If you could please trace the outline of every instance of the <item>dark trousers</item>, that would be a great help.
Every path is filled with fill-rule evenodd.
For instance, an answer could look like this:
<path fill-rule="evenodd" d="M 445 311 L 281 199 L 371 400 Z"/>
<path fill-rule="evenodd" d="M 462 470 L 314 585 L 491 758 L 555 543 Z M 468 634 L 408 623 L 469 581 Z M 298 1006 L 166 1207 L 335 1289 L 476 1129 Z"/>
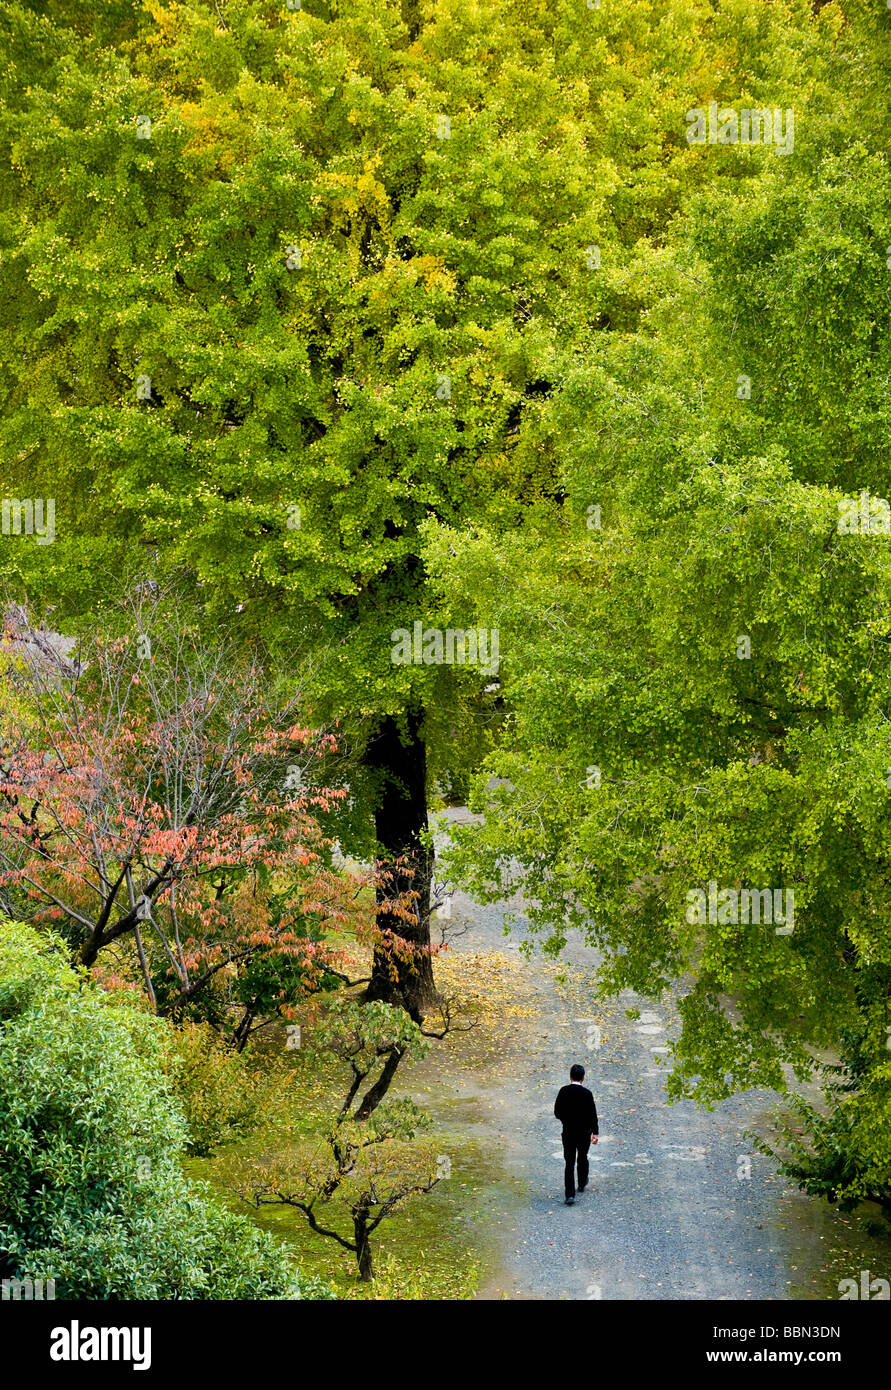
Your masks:
<path fill-rule="evenodd" d="M 564 1132 L 562 1136 L 563 1149 L 565 1161 L 565 1194 L 568 1199 L 575 1196 L 574 1170 L 577 1166 L 578 1186 L 580 1190 L 587 1185 L 589 1174 L 588 1155 L 592 1134 L 571 1135 Z"/>

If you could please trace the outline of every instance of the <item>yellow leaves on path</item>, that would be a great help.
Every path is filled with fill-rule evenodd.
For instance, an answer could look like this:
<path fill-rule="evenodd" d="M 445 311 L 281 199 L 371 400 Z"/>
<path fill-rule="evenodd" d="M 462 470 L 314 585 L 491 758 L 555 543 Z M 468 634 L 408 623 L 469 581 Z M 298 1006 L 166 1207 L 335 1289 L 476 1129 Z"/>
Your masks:
<path fill-rule="evenodd" d="M 481 1027 L 497 1031 L 504 1029 L 511 1020 L 538 1017 L 529 968 L 524 962 L 499 952 L 446 952 L 438 957 L 435 967 L 437 986 L 443 994 L 452 997 L 477 1016 Z"/>
<path fill-rule="evenodd" d="M 434 968 L 437 989 L 449 1003 L 456 1030 L 438 1045 L 443 1055 L 470 1065 L 493 1065 L 496 1058 L 505 1063 L 513 1051 L 524 1046 L 528 1033 L 528 1021 L 538 1018 L 540 1012 L 534 976 L 526 963 L 500 952 L 445 952 L 437 957 Z M 429 1027 L 436 1027 L 435 1016 L 431 1016 Z"/>

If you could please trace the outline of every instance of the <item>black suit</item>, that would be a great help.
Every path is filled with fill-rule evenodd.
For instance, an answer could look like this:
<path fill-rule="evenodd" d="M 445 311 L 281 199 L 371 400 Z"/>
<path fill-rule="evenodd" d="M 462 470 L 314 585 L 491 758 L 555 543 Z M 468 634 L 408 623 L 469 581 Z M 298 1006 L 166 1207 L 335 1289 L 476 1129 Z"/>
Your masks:
<path fill-rule="evenodd" d="M 589 1173 L 588 1152 L 592 1136 L 599 1133 L 596 1107 L 592 1093 L 580 1083 L 570 1083 L 559 1090 L 554 1107 L 554 1116 L 561 1121 L 563 1128 L 562 1138 L 565 1162 L 565 1191 L 567 1199 L 575 1197 L 574 1171 L 577 1166 L 579 1190 L 587 1185 Z"/>

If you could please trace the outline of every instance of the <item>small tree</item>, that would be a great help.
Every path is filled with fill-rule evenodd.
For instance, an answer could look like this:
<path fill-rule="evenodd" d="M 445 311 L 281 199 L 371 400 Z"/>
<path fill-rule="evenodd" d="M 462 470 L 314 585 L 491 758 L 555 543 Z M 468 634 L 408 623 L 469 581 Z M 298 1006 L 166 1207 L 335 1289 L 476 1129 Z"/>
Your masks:
<path fill-rule="evenodd" d="M 417 1136 L 429 1127 L 429 1117 L 409 1099 L 385 1100 L 401 1059 L 416 1060 L 427 1053 L 430 1036 L 443 1037 L 452 1024 L 446 1006 L 441 1034 L 425 1033 L 402 1009 L 379 1002 L 362 1004 L 342 996 L 331 1000 L 313 1041 L 320 1056 L 333 1057 L 349 1066 L 350 1080 L 339 1112 L 331 1116 L 324 1136 L 309 1143 L 299 1143 L 287 1156 L 252 1165 L 237 1184 L 240 1195 L 253 1205 L 287 1205 L 303 1213 L 313 1231 L 335 1241 L 356 1255 L 360 1281 L 370 1281 L 374 1275 L 371 1238 L 378 1226 L 414 1196 L 430 1192 L 446 1174 L 432 1143 L 417 1143 Z M 319 1218 L 335 1199 L 348 1213 L 352 1233 L 346 1234 Z"/>

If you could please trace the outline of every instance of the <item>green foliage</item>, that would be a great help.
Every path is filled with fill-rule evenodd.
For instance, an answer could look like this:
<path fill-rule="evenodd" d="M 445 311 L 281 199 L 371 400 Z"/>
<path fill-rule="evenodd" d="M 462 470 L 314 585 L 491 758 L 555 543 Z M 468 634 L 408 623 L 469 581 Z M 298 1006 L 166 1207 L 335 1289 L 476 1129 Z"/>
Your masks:
<path fill-rule="evenodd" d="M 429 1052 L 430 1041 L 421 1034 L 419 1026 L 401 1009 L 380 1001 L 362 1002 L 345 994 L 334 994 L 327 1001 L 324 1014 L 313 1034 L 313 1046 L 322 1054 L 328 1054 L 349 1062 L 355 1071 L 365 1076 L 374 1069 L 381 1058 L 396 1049 L 413 1060 L 419 1060 Z"/>
<path fill-rule="evenodd" d="M 864 1059 L 855 1095 L 829 1094 L 829 1118 L 804 1110 L 815 1159 L 798 1158 L 820 1190 L 860 1198 L 888 1181 L 884 1145 L 873 1138 L 886 1126 L 891 943 L 889 886 L 891 769 L 891 540 L 884 534 L 851 534 L 838 525 L 845 497 L 887 497 L 888 376 L 891 371 L 891 188 L 885 114 L 873 121 L 864 72 L 876 80 L 891 43 L 887 16 L 856 4 L 795 12 L 783 48 L 785 71 L 771 104 L 796 110 L 795 153 L 750 164 L 731 188 L 728 175 L 749 161 L 740 147 L 702 149 L 716 182 L 705 193 L 691 187 L 687 221 L 646 265 L 650 307 L 632 334 L 601 334 L 584 363 L 570 365 L 540 424 L 559 458 L 566 498 L 552 516 L 511 535 L 483 522 L 472 528 L 427 527 L 427 564 L 452 610 L 470 603 L 502 635 L 502 693 L 508 712 L 498 748 L 477 778 L 470 805 L 485 818 L 458 830 L 447 872 L 490 900 L 522 884 L 532 926 L 557 953 L 575 928 L 604 950 L 603 986 L 654 995 L 685 978 L 669 1093 L 712 1104 L 742 1088 L 786 1086 L 812 1073 L 818 1048 L 844 1056 L 847 1036 L 858 1035 Z M 782 888 L 794 892 L 794 929 L 783 936 L 764 924 L 687 920 L 688 893 L 713 881 L 722 888 Z"/>
<path fill-rule="evenodd" d="M 864 1201 L 878 1202 L 886 1218 L 891 1212 L 891 1059 L 872 1066 L 869 1052 L 853 1046 L 850 1039 L 844 1051 L 844 1064 L 825 1069 L 834 1074 L 825 1085 L 825 1104 L 818 1108 L 799 1096 L 789 1097 L 792 1114 L 781 1127 L 776 1145 L 755 1141 L 760 1150 L 779 1159 L 782 1170 L 808 1192 L 838 1204 L 841 1211 L 851 1211 Z M 888 1234 L 887 1228 L 874 1222 L 874 1234 Z"/>
<path fill-rule="evenodd" d="M 684 111 L 721 91 L 771 102 L 806 67 L 810 10 L 799 0 L 761 7 L 635 0 L 588 10 L 580 0 L 445 0 L 406 8 L 399 0 L 309 4 L 293 12 L 265 0 L 176 0 L 138 14 L 138 38 L 125 30 L 107 47 L 59 31 L 67 18 L 79 35 L 87 7 L 52 11 L 56 25 L 0 5 L 12 69 L 0 105 L 0 144 L 11 172 L 0 195 L 0 363 L 10 384 L 0 425 L 1 486 L 55 497 L 55 545 L 4 549 L 0 572 L 34 597 L 59 603 L 66 617 L 102 603 L 110 578 L 150 546 L 162 566 L 183 565 L 227 615 L 243 604 L 239 621 L 247 637 L 260 635 L 287 668 L 297 648 L 312 653 L 317 698 L 361 747 L 376 716 L 423 704 L 433 776 L 460 784 L 487 746 L 494 694 L 471 668 L 392 663 L 392 631 L 415 621 L 470 626 L 474 607 L 450 612 L 427 582 L 420 528 L 428 521 L 508 529 L 548 513 L 565 486 L 548 408 L 605 333 L 635 332 L 673 271 L 661 250 L 696 188 L 737 188 L 770 156 L 729 150 L 717 166 L 687 145 Z M 100 14 L 100 33 L 108 46 L 113 12 Z"/>
<path fill-rule="evenodd" d="M 170 1028 L 165 1067 L 185 1116 L 188 1133 L 186 1153 L 206 1158 L 222 1146 L 250 1133 L 264 1122 L 270 1109 L 281 1100 L 291 1080 L 290 1073 L 275 1064 L 275 1059 L 266 1052 L 259 1059 L 249 1052 L 233 1052 L 220 1035 L 207 1025 L 187 1022 Z"/>
<path fill-rule="evenodd" d="M 241 964 L 229 982 L 228 1003 L 241 1006 L 244 1011 L 238 1033 L 244 1032 L 244 1023 L 259 1017 L 266 1020 L 292 1017 L 294 1009 L 312 993 L 336 990 L 342 983 L 342 975 L 336 971 L 334 959 L 329 970 L 323 957 L 312 957 L 311 947 L 324 945 L 327 931 L 333 934 L 333 920 L 325 918 L 323 912 L 308 913 L 299 878 L 282 886 L 260 865 L 256 881 L 268 918 L 270 934 L 286 933 L 291 942 L 307 942 L 307 956 L 273 951 L 257 951 Z M 323 811 L 320 816 L 323 826 L 326 818 Z M 327 847 L 322 852 L 328 858 Z"/>
<path fill-rule="evenodd" d="M 299 1296 L 300 1279 L 278 1243 L 208 1199 L 202 1187 L 185 1181 L 179 1164 L 187 1139 L 185 1120 L 162 1073 L 162 1024 L 148 1015 L 108 1001 L 98 988 L 72 973 L 57 944 L 18 923 L 0 921 L 0 1135 L 3 1219 L 0 1228 L 4 1275 L 55 1279 L 57 1297 L 90 1299 L 283 1298 Z"/>

